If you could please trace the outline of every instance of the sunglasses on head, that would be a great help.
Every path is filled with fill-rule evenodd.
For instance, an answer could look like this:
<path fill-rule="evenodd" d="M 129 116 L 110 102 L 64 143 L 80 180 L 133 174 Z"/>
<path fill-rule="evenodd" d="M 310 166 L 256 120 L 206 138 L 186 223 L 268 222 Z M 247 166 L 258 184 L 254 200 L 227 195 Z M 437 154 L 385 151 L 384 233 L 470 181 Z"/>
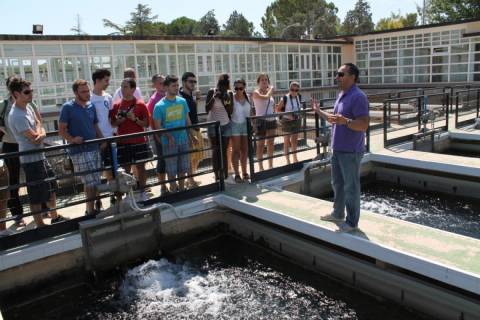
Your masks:
<path fill-rule="evenodd" d="M 31 89 L 25 89 L 27 90 L 23 90 L 22 93 L 26 95 L 28 95 L 32 93 L 34 91 Z"/>
<path fill-rule="evenodd" d="M 237 91 L 242 91 L 245 89 L 242 87 L 235 87 L 234 90 Z"/>

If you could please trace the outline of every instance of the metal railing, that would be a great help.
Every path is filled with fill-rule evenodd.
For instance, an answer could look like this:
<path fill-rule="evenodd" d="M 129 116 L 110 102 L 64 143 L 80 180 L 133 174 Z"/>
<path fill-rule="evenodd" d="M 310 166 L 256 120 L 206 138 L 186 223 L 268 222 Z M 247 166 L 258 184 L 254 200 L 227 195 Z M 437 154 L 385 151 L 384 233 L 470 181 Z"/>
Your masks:
<path fill-rule="evenodd" d="M 459 128 L 464 126 L 473 124 L 476 118 L 479 118 L 480 108 L 480 88 L 470 88 L 466 90 L 456 91 L 454 100 L 455 108 L 454 110 L 455 114 L 455 128 Z"/>
<path fill-rule="evenodd" d="M 100 152 L 99 146 L 105 145 L 111 160 L 115 158 L 116 151 L 120 150 L 125 139 L 140 138 L 145 139 L 147 147 L 143 157 L 133 158 L 120 164 L 123 167 L 130 165 L 145 165 L 147 178 L 145 187 L 151 189 L 158 186 L 177 182 L 181 179 L 204 177 L 200 186 L 194 186 L 183 191 L 172 190 L 159 196 L 153 196 L 147 200 L 138 202 L 148 205 L 159 202 L 172 203 L 223 190 L 224 188 L 223 172 L 221 146 L 211 146 L 206 134 L 208 128 L 214 129 L 215 134 L 220 135 L 220 127 L 218 122 L 205 122 L 184 128 L 164 129 L 86 141 L 82 145 L 63 144 L 61 140 L 57 145 L 50 144 L 39 150 L 0 154 L 0 159 L 5 160 L 43 153 L 53 169 L 54 177 L 26 182 L 23 175 L 18 184 L 0 186 L 0 193 L 5 193 L 14 190 L 19 190 L 20 195 L 19 199 L 23 208 L 23 214 L 16 216 L 9 214 L 0 221 L 7 223 L 16 219 L 29 217 L 38 214 L 47 215 L 55 210 L 61 215 L 65 209 L 83 204 L 90 201 L 96 201 L 115 196 L 109 192 L 100 192 L 93 198 L 87 198 L 81 178 L 86 175 L 91 174 L 102 176 L 102 182 L 106 182 L 105 173 L 110 172 L 111 176 L 115 176 L 116 169 L 112 161 L 101 162 L 100 167 L 90 170 L 75 171 L 70 158 L 71 151 L 76 148 L 85 148 L 89 146 Z M 34 229 L 28 229 L 0 239 L 0 249 L 12 248 L 29 242 L 73 231 L 78 229 L 78 223 L 84 220 L 94 218 L 95 215 L 83 215 L 84 206 L 81 206 L 79 214 L 75 214 L 76 217 L 69 220 Z M 153 135 L 161 135 L 167 133 L 173 133 L 180 130 L 200 130 L 202 142 L 184 152 L 176 152 L 166 156 L 156 152 L 152 152 Z M 159 181 L 155 168 L 158 161 L 163 161 L 181 156 L 188 155 L 189 164 L 194 156 L 197 162 L 196 171 L 190 170 L 186 176 Z M 53 181 L 57 182 L 58 186 L 55 191 L 57 200 L 55 207 L 50 208 L 45 205 L 39 211 L 31 212 L 29 205 L 29 196 L 27 192 L 27 186 Z M 217 157 L 218 168 L 213 167 L 212 157 Z M 50 133 L 48 137 L 55 137 L 55 133 Z M 219 180 L 214 178 L 216 170 Z M 8 213 L 14 208 L 7 208 Z M 118 146 L 115 151 L 115 144 Z"/>
<path fill-rule="evenodd" d="M 399 143 L 413 140 L 413 135 L 425 129 L 427 122 L 433 125 L 443 122 L 445 124 L 436 127 L 439 129 L 448 131 L 448 124 L 449 120 L 448 115 L 450 100 L 448 92 L 420 95 L 400 98 L 396 98 L 384 100 L 383 115 L 383 123 L 384 145 L 386 147 Z M 397 109 L 396 114 L 391 111 L 393 105 L 400 105 L 400 109 Z"/>

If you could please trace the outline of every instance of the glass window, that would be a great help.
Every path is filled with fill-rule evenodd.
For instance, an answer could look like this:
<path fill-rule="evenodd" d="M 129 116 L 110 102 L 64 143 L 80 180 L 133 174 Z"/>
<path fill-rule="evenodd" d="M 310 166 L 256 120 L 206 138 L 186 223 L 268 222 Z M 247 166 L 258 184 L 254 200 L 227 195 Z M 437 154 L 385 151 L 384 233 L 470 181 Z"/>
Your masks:
<path fill-rule="evenodd" d="M 4 44 L 4 53 L 6 57 L 30 56 L 34 55 L 33 54 L 32 49 L 32 45 L 28 44 L 16 44 L 12 45 L 8 44 Z"/>
<path fill-rule="evenodd" d="M 453 82 L 463 82 L 467 81 L 467 74 L 451 74 L 450 77 L 450 81 Z"/>
<path fill-rule="evenodd" d="M 390 66 L 397 66 L 397 59 L 387 59 L 385 60 L 384 61 L 384 65 L 385 67 Z"/>
<path fill-rule="evenodd" d="M 52 81 L 58 83 L 62 83 L 64 82 L 63 73 L 63 66 L 62 59 L 60 58 L 52 58 L 50 59 L 52 74 Z"/>
<path fill-rule="evenodd" d="M 133 56 L 127 56 L 125 57 L 126 67 L 129 68 L 135 68 L 136 65 L 135 61 L 135 57 Z M 121 77 L 123 77 L 123 72 L 122 70 Z"/>
<path fill-rule="evenodd" d="M 432 73 L 448 73 L 448 65 L 435 65 L 437 66 L 432 66 Z"/>
<path fill-rule="evenodd" d="M 111 55 L 112 53 L 110 44 L 89 44 L 89 54 L 92 55 L 100 56 L 101 55 Z"/>
<path fill-rule="evenodd" d="M 384 75 L 396 75 L 397 73 L 397 68 L 385 68 L 384 71 Z"/>
<path fill-rule="evenodd" d="M 378 76 L 380 75 L 381 77 L 383 69 L 379 68 L 374 68 L 376 69 L 369 69 L 369 72 L 370 76 Z"/>
<path fill-rule="evenodd" d="M 160 53 L 176 53 L 176 47 L 175 43 L 158 43 L 157 46 L 157 52 Z"/>
<path fill-rule="evenodd" d="M 35 45 L 34 49 L 35 51 L 35 55 L 38 56 L 60 56 L 61 54 L 61 50 L 60 45 Z"/>
<path fill-rule="evenodd" d="M 400 56 L 403 57 L 408 57 L 413 56 L 413 49 L 403 49 L 401 50 L 400 51 Z"/>
<path fill-rule="evenodd" d="M 123 72 L 125 68 L 125 57 L 123 56 L 114 56 L 113 59 L 113 63 L 114 75 L 116 79 L 123 79 Z"/>
<path fill-rule="evenodd" d="M 412 83 L 413 81 L 413 77 L 411 76 L 401 76 L 400 79 L 400 83 Z"/>
<path fill-rule="evenodd" d="M 432 82 L 448 82 L 448 75 L 432 75 Z"/>
<path fill-rule="evenodd" d="M 413 58 L 401 58 L 400 61 L 400 65 L 413 65 Z"/>
<path fill-rule="evenodd" d="M 243 52 L 245 51 L 245 46 L 242 44 L 230 44 L 229 46 L 230 52 L 234 53 Z"/>
<path fill-rule="evenodd" d="M 32 82 L 34 81 L 33 77 L 32 60 L 28 59 L 23 59 L 22 62 L 24 72 L 24 76 L 25 80 Z M 1 65 L 0 63 L 0 67 L 1 69 Z"/>
<path fill-rule="evenodd" d="M 177 59 L 176 55 L 170 55 L 168 56 L 169 66 L 169 74 L 177 74 Z M 211 60 L 210 60 L 210 64 L 211 64 Z M 210 69 L 208 70 L 211 70 L 211 66 Z M 211 59 L 211 57 L 209 57 L 210 59 Z"/>
<path fill-rule="evenodd" d="M 430 74 L 430 66 L 416 66 L 415 69 L 415 73 L 418 74 Z"/>
<path fill-rule="evenodd" d="M 192 43 L 181 43 L 177 44 L 178 53 L 195 53 L 195 45 Z"/>
<path fill-rule="evenodd" d="M 358 53 L 357 56 L 357 60 L 367 60 L 367 53 Z"/>
<path fill-rule="evenodd" d="M 369 67 L 382 67 L 382 60 L 372 60 L 370 61 L 369 62 Z"/>
<path fill-rule="evenodd" d="M 415 51 L 415 56 L 425 56 L 430 55 L 430 48 L 416 48 Z"/>
<path fill-rule="evenodd" d="M 403 67 L 399 69 L 400 71 L 400 73 L 401 75 L 408 74 L 406 75 L 413 74 L 413 67 Z"/>
<path fill-rule="evenodd" d="M 448 62 L 448 58 L 450 57 L 446 56 L 433 56 L 432 59 L 432 64 L 447 64 Z"/>
<path fill-rule="evenodd" d="M 74 58 L 64 58 L 64 62 L 65 78 L 67 82 L 73 82 L 77 77 L 76 72 L 75 74 Z"/>
<path fill-rule="evenodd" d="M 469 48 L 468 44 L 464 44 L 466 45 L 459 45 L 451 46 L 451 52 L 452 54 L 459 53 L 464 53 L 468 52 L 468 48 Z"/>
<path fill-rule="evenodd" d="M 450 73 L 456 73 L 467 72 L 468 70 L 468 64 L 458 64 L 454 65 L 451 65 L 450 68 Z"/>
<path fill-rule="evenodd" d="M 275 45 L 275 52 L 287 52 L 287 46 L 285 45 Z"/>
<path fill-rule="evenodd" d="M 415 76 L 415 82 L 423 83 L 427 83 L 430 82 L 430 76 L 428 75 L 419 75 Z"/>
<path fill-rule="evenodd" d="M 384 53 L 384 57 L 385 59 L 389 58 L 393 58 L 397 57 L 397 51 L 395 50 L 393 51 L 385 51 Z"/>
<path fill-rule="evenodd" d="M 63 54 L 66 56 L 70 56 L 87 55 L 87 48 L 85 44 L 63 44 Z"/>
<path fill-rule="evenodd" d="M 147 70 L 147 66 L 146 57 L 144 56 L 137 56 L 137 77 L 140 78 L 146 78 L 148 77 Z"/>
<path fill-rule="evenodd" d="M 231 72 L 230 67 L 230 63 L 229 54 L 224 54 L 222 55 L 223 59 L 223 62 L 222 69 L 224 73 L 229 73 Z"/>
<path fill-rule="evenodd" d="M 48 62 L 46 59 L 45 59 L 37 59 L 37 65 L 39 77 L 40 82 L 49 82 Z"/>
<path fill-rule="evenodd" d="M 292 52 L 295 53 L 299 51 L 299 46 L 297 45 L 288 45 L 288 52 Z"/>
<path fill-rule="evenodd" d="M 166 55 L 159 55 L 158 58 L 158 65 L 159 73 L 164 74 L 168 74 L 167 57 Z"/>
<path fill-rule="evenodd" d="M 430 56 L 426 57 L 416 57 L 415 60 L 415 64 L 418 65 L 430 64 Z"/>
<path fill-rule="evenodd" d="M 246 45 L 246 51 L 249 52 L 260 52 L 260 48 L 258 44 L 252 44 L 250 43 Z"/>
<path fill-rule="evenodd" d="M 384 79 L 384 83 L 397 83 L 397 77 L 395 76 L 385 76 Z"/>
<path fill-rule="evenodd" d="M 81 79 L 88 79 L 92 78 L 90 76 L 87 59 L 86 57 L 82 57 L 80 58 L 76 58 L 76 66 L 78 74 L 78 77 Z M 122 77 L 123 75 L 123 69 L 122 71 Z"/>
<path fill-rule="evenodd" d="M 5 62 L 7 62 L 7 69 L 8 75 L 20 75 L 20 62 L 19 60 L 15 58 L 16 59 L 9 59 Z"/>
<path fill-rule="evenodd" d="M 136 53 L 139 54 L 155 54 L 156 52 L 155 44 L 151 43 L 137 43 L 136 46 Z M 114 49 L 115 51 L 115 46 Z"/>
<path fill-rule="evenodd" d="M 311 46 L 309 45 L 301 45 L 300 48 L 300 52 L 305 53 L 310 53 L 311 51 Z"/>
<path fill-rule="evenodd" d="M 452 55 L 450 59 L 450 61 L 452 64 L 455 63 L 463 63 L 461 62 L 467 63 L 468 61 L 468 54 L 464 54 L 462 55 Z"/>
<path fill-rule="evenodd" d="M 116 55 L 130 55 L 135 53 L 135 51 L 134 44 L 126 43 L 124 44 L 114 44 L 113 47 L 113 53 Z"/>

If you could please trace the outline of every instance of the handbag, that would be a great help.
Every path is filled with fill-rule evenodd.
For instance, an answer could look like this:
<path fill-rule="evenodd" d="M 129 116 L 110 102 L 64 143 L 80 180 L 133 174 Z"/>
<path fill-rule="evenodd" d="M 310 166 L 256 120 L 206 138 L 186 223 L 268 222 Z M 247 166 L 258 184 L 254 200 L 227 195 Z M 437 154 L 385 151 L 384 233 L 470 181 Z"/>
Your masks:
<path fill-rule="evenodd" d="M 256 119 L 255 118 L 254 130 L 257 136 L 265 136 L 268 129 L 269 130 L 276 129 L 277 125 L 276 120 Z M 264 116 L 267 115 L 271 102 L 270 98 L 268 102 L 268 103 Z"/>

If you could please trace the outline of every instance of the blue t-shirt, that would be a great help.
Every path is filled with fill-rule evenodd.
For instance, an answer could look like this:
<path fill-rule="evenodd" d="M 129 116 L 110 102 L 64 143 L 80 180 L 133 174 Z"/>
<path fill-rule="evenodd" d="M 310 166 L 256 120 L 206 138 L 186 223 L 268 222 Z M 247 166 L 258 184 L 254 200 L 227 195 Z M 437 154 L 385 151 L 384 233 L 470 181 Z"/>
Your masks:
<path fill-rule="evenodd" d="M 362 117 L 369 116 L 369 103 L 365 94 L 354 84 L 349 90 L 340 94 L 335 103 L 334 110 L 334 114 L 341 114 L 345 117 L 353 120 Z M 347 152 L 356 152 L 360 153 L 365 151 L 365 133 L 349 129 L 346 125 L 333 125 L 332 140 L 332 148 L 334 151 Z"/>
<path fill-rule="evenodd" d="M 162 128 L 168 129 L 181 127 L 185 127 L 187 123 L 187 116 L 189 111 L 187 103 L 185 99 L 177 96 L 174 100 L 169 100 L 164 97 L 155 105 L 153 113 L 153 120 L 160 120 Z M 176 143 L 183 144 L 188 143 L 188 136 L 186 130 L 179 130 L 170 132 L 174 139 Z M 162 137 L 162 144 L 168 144 L 168 138 L 164 135 Z"/>
<path fill-rule="evenodd" d="M 95 126 L 98 122 L 95 106 L 89 102 L 84 108 L 73 100 L 72 100 L 65 103 L 62 107 L 59 120 L 62 123 L 67 124 L 67 132 L 73 137 L 79 136 L 83 138 L 83 140 L 91 140 L 96 138 L 96 131 Z M 98 150 L 98 144 L 91 144 L 79 147 L 69 148 L 69 152 L 72 154 L 83 152 L 94 151 Z"/>

